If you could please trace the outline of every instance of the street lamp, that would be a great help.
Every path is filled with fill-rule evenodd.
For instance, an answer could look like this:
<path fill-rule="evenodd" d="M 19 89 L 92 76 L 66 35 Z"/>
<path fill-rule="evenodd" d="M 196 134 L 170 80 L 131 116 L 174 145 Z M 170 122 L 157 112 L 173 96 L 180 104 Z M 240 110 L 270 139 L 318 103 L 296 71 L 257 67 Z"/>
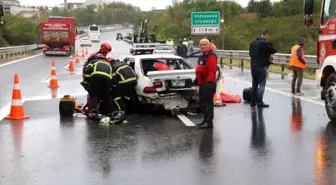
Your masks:
<path fill-rule="evenodd" d="M 223 23 L 224 23 L 224 18 L 221 18 L 220 22 Z"/>
<path fill-rule="evenodd" d="M 222 49 L 224 49 L 224 18 L 221 18 L 220 22 L 221 22 L 222 29 L 220 30 L 223 32 L 223 36 L 222 34 L 223 38 L 221 39 L 222 41 Z"/>

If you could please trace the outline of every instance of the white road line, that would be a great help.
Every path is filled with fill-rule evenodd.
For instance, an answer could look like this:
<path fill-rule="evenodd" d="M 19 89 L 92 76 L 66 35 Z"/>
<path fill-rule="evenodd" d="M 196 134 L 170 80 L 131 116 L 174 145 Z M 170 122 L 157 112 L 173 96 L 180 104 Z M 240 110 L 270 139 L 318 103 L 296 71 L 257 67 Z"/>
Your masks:
<path fill-rule="evenodd" d="M 49 82 L 51 76 L 49 76 L 42 81 L 44 83 Z"/>
<path fill-rule="evenodd" d="M 189 127 L 196 126 L 191 120 L 184 115 L 182 114 L 177 114 L 176 116 L 187 126 Z"/>
<path fill-rule="evenodd" d="M 69 64 L 68 64 L 64 66 L 65 69 L 69 67 Z"/>
<path fill-rule="evenodd" d="M 47 100 L 54 99 L 50 96 L 52 95 L 47 95 L 49 96 L 37 96 L 30 98 L 26 99 L 22 99 L 22 104 L 24 104 L 26 102 L 30 101 Z M 1 108 L 0 111 L 0 121 L 2 120 L 9 114 L 11 106 L 11 103 L 8 103 L 8 104 Z M 83 96 L 87 95 L 87 92 L 79 92 L 71 94 L 73 98 L 74 97 L 79 96 Z M 61 98 L 64 96 L 62 95 L 58 95 L 57 98 Z"/>
<path fill-rule="evenodd" d="M 13 64 L 26 60 L 37 57 L 43 55 L 43 53 L 42 53 L 40 54 L 39 54 L 28 57 L 13 61 L 6 63 L 0 65 L 0 67 L 2 67 Z"/>
<path fill-rule="evenodd" d="M 304 101 L 318 105 L 322 106 L 326 106 L 325 105 L 323 101 L 314 100 L 306 97 L 298 96 L 294 96 Z M 289 97 L 293 97 L 292 93 L 288 93 L 278 90 L 268 87 L 265 88 L 265 89 L 271 92 L 272 92 L 283 95 Z M 252 84 L 252 83 L 242 80 L 230 77 L 224 77 L 227 79 L 241 83 L 247 84 L 251 86 Z"/>

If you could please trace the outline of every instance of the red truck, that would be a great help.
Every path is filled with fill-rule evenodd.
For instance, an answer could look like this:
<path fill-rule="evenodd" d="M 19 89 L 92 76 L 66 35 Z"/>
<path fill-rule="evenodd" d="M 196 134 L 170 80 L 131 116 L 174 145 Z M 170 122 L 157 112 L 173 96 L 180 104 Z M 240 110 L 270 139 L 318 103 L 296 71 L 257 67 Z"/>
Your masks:
<path fill-rule="evenodd" d="M 77 33 L 75 25 L 75 18 L 69 17 L 49 17 L 47 22 L 41 23 L 41 44 L 43 44 L 43 51 L 44 55 L 65 55 L 69 56 L 74 54 L 75 52 L 76 33 Z"/>

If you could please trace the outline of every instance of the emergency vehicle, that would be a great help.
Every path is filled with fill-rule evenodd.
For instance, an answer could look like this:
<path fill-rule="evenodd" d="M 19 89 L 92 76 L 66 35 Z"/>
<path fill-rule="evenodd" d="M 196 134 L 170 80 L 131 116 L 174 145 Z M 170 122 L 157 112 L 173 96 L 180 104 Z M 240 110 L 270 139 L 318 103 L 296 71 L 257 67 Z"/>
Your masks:
<path fill-rule="evenodd" d="M 316 80 L 317 84 L 320 88 L 321 92 L 321 99 L 325 101 L 325 106 L 327 114 L 331 121 L 336 122 L 336 0 L 323 0 L 321 14 L 320 25 L 318 29 L 319 37 L 317 44 L 317 63 L 321 66 L 316 72 Z M 314 0 L 304 0 L 304 15 L 305 13 L 304 23 L 309 26 L 313 24 Z"/>

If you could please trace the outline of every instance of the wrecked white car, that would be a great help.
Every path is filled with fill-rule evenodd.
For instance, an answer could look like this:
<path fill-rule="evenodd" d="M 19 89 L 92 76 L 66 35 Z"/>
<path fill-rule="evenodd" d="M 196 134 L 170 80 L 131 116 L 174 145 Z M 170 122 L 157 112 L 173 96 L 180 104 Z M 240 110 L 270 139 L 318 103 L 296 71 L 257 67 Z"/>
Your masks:
<path fill-rule="evenodd" d="M 178 56 L 167 54 L 156 54 L 152 55 L 142 55 L 127 57 L 125 61 L 134 69 L 138 82 L 136 89 L 140 104 L 150 104 L 154 106 L 162 106 L 165 110 L 172 111 L 181 111 L 186 110 L 190 104 L 198 99 L 198 87 L 193 84 L 196 77 L 195 74 L 195 66 L 186 60 Z M 159 71 L 155 71 L 154 64 L 158 62 L 169 66 L 171 70 Z"/>

